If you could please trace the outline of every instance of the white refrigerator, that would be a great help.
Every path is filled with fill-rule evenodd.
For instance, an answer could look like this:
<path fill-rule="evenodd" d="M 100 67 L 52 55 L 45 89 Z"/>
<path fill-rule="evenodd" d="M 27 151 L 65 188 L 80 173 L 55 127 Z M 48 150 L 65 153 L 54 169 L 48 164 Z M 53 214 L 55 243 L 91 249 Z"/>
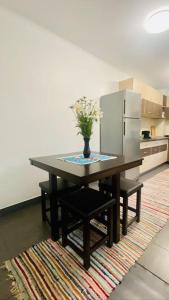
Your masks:
<path fill-rule="evenodd" d="M 100 130 L 100 148 L 101 152 L 123 155 L 129 157 L 140 156 L 140 136 L 141 98 L 140 94 L 127 90 L 125 90 L 103 96 L 100 99 L 100 105 L 103 112 L 103 118 L 101 119 Z M 125 177 L 137 180 L 139 177 L 139 167 L 136 167 L 125 172 Z"/>

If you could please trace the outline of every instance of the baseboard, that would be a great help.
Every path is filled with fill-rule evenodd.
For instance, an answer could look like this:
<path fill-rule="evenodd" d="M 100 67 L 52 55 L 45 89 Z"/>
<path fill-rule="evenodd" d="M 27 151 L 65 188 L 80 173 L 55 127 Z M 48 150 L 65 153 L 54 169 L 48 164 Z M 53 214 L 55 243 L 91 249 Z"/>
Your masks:
<path fill-rule="evenodd" d="M 18 210 L 36 203 L 40 202 L 40 198 L 42 197 L 39 196 L 34 198 L 33 198 L 22 202 L 8 207 L 1 209 L 0 210 L 0 217 L 7 214 Z"/>

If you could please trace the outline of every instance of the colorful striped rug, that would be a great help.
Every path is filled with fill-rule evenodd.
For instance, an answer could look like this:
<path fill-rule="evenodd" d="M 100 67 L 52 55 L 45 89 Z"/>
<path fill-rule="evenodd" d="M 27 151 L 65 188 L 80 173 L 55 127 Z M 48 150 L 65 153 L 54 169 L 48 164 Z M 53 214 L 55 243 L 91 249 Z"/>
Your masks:
<path fill-rule="evenodd" d="M 121 241 L 110 249 L 105 246 L 100 247 L 97 251 L 94 252 L 91 258 L 91 266 L 88 272 L 84 270 L 81 264 L 81 260 L 69 246 L 65 249 L 58 243 L 56 243 L 49 239 L 38 244 L 25 251 L 11 260 L 5 262 L 5 264 L 10 276 L 13 280 L 13 285 L 12 292 L 18 299 L 45 300 L 66 300 L 70 299 L 77 300 L 89 299 L 94 300 L 106 300 L 112 291 L 122 280 L 124 276 L 135 263 L 136 260 L 141 256 L 155 234 L 161 230 L 169 217 L 169 168 L 145 182 L 142 194 L 142 214 L 140 223 L 134 223 L 130 226 L 127 236 L 121 237 Z M 76 231 L 71 237 L 80 247 L 81 244 L 80 231 Z M 135 205 L 135 198 L 131 196 L 130 205 Z"/>

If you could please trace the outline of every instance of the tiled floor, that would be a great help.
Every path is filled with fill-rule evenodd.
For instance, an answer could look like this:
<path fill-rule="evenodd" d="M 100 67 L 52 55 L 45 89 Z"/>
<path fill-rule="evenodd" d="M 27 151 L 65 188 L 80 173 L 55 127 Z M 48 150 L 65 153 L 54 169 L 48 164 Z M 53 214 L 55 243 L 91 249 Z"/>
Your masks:
<path fill-rule="evenodd" d="M 169 300 L 169 236 L 169 220 L 166 225 L 153 239 L 149 246 L 146 250 L 142 256 L 135 265 L 124 278 L 122 283 L 110 296 L 109 300 Z M 148 173 L 141 178 L 142 182 L 143 181 L 150 178 L 157 173 L 169 167 L 168 165 L 163 165 L 163 166 L 153 171 Z"/>
<path fill-rule="evenodd" d="M 125 277 L 122 283 L 111 295 L 109 300 L 169 300 L 169 221 L 164 228 L 154 239 L 143 255 Z M 45 239 L 49 236 L 49 227 L 41 222 L 40 209 L 40 205 L 36 203 L 0 218 L 0 235 L 1 239 L 0 248 L 0 263 L 5 260 L 11 258 L 29 247 L 33 244 Z M 10 282 L 6 280 L 6 272 L 0 269 L 0 300 L 10 300 L 14 299 L 10 293 Z M 166 165 L 144 176 L 142 180 L 147 179 L 156 173 L 168 167 L 168 165 Z"/>

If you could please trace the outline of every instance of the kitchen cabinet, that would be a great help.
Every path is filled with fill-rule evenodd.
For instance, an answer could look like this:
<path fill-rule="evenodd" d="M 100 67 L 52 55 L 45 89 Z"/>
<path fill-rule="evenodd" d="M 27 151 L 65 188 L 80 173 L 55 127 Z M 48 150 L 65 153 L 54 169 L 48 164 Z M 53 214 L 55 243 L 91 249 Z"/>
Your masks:
<path fill-rule="evenodd" d="M 140 155 L 143 157 L 148 156 L 152 154 L 152 148 L 150 147 L 148 148 L 140 149 Z"/>
<path fill-rule="evenodd" d="M 140 143 L 140 153 L 143 158 L 144 158 L 142 166 L 140 168 L 140 174 L 148 171 L 168 161 L 168 140 L 166 139 L 162 140 L 156 141 L 149 141 Z"/>
<path fill-rule="evenodd" d="M 166 106 L 169 107 L 169 96 L 166 96 Z"/>
<path fill-rule="evenodd" d="M 162 118 L 162 106 L 159 104 L 153 103 L 153 110 L 154 118 Z"/>
<path fill-rule="evenodd" d="M 162 118 L 162 107 L 161 105 L 150 101 L 146 99 L 142 99 L 142 109 L 141 113 L 142 117 L 151 118 Z"/>
<path fill-rule="evenodd" d="M 158 90 L 157 90 L 150 86 L 138 80 L 133 78 L 128 78 L 130 79 L 124 80 L 119 82 L 119 90 L 128 89 L 132 90 L 141 94 L 141 98 L 144 99 L 145 99 L 160 105 L 163 105 L 163 97 L 162 93 Z"/>
<path fill-rule="evenodd" d="M 154 146 L 156 147 L 152 147 L 152 154 L 155 154 L 161 152 L 160 147 L 161 146 Z"/>
<path fill-rule="evenodd" d="M 168 106 L 167 103 L 167 96 L 165 95 L 163 95 L 163 106 L 166 106 L 164 107 Z"/>
<path fill-rule="evenodd" d="M 164 110 L 165 113 L 164 114 L 165 118 L 169 118 L 169 107 L 165 107 Z"/>
<path fill-rule="evenodd" d="M 163 95 L 163 106 L 164 118 L 168 119 L 169 117 L 169 96 Z"/>
<path fill-rule="evenodd" d="M 167 151 L 167 144 L 166 144 L 159 146 L 160 148 L 160 152 Z"/>

